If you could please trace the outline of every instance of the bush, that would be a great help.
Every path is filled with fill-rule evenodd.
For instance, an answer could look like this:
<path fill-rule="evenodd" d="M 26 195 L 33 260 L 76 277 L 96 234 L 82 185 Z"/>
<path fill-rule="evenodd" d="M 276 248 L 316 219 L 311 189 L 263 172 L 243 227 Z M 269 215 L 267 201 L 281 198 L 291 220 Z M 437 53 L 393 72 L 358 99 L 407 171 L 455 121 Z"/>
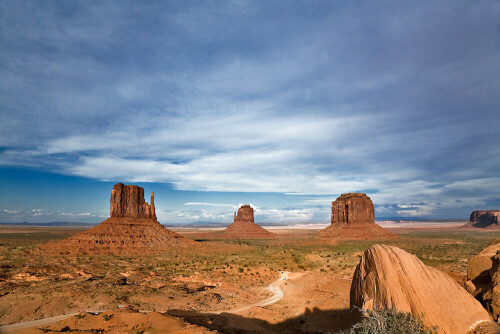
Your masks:
<path fill-rule="evenodd" d="M 354 325 L 348 330 L 339 332 L 339 334 L 418 334 L 437 334 L 437 327 L 431 329 L 424 326 L 422 319 L 409 313 L 403 312 L 399 312 L 394 309 L 385 309 L 383 310 L 376 310 L 368 311 L 368 315 L 360 322 Z"/>

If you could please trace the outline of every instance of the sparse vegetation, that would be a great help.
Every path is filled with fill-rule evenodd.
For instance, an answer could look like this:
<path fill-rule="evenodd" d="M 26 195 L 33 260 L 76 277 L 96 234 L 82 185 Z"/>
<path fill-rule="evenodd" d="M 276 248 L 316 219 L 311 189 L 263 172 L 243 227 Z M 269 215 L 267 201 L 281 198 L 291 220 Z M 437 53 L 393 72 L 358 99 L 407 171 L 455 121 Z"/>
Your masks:
<path fill-rule="evenodd" d="M 75 311 L 90 309 L 98 303 L 102 310 L 115 308 L 117 304 L 129 306 L 142 310 L 164 310 L 172 307 L 200 312 L 228 309 L 241 300 L 251 303 L 266 298 L 269 292 L 264 288 L 279 277 L 278 270 L 286 270 L 294 273 L 311 272 L 318 276 L 339 277 L 348 283 L 364 250 L 377 242 L 369 241 L 350 241 L 328 244 L 311 242 L 306 239 L 250 240 L 210 240 L 210 248 L 193 252 L 162 252 L 154 254 L 85 255 L 73 256 L 40 254 L 33 250 L 42 243 L 69 236 L 79 230 L 61 230 L 53 228 L 33 229 L 25 239 L 26 233 L 3 233 L 0 227 L 0 317 L 4 323 L 29 320 L 44 314 L 65 313 L 68 307 Z M 443 231 L 413 231 L 401 233 L 401 238 L 386 243 L 401 248 L 417 256 L 428 265 L 465 276 L 467 260 L 489 244 L 500 233 L 463 232 Z M 203 289 L 187 295 L 180 287 L 184 281 L 223 282 L 224 288 Z M 310 308 L 316 307 L 315 301 L 309 296 L 303 299 L 302 304 Z M 282 318 L 289 317 L 293 309 L 284 308 Z M 221 298 L 205 298 L 216 292 Z M 348 295 L 336 297 L 348 301 Z M 322 294 L 328 295 L 329 290 L 321 290 Z M 288 286 L 293 286 L 294 281 L 290 281 Z M 265 306 L 270 310 L 274 306 Z M 305 323 L 310 322 L 306 316 Z"/>
<path fill-rule="evenodd" d="M 382 310 L 377 310 L 369 311 L 367 316 L 360 322 L 352 326 L 349 330 L 337 332 L 340 334 L 437 334 L 437 328 L 433 328 L 431 329 L 424 326 L 422 319 L 409 313 L 399 312 L 393 309 L 386 309 Z"/>

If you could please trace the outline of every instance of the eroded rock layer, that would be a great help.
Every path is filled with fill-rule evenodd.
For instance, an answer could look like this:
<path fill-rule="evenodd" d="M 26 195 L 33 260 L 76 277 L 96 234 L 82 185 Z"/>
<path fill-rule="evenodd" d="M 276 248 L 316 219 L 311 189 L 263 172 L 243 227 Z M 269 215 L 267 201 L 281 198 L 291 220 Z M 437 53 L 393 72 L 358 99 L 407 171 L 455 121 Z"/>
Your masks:
<path fill-rule="evenodd" d="M 244 205 L 239 208 L 237 213 L 235 213 L 234 218 L 234 222 L 225 229 L 224 232 L 232 237 L 237 238 L 245 239 L 260 238 L 273 238 L 276 236 L 274 233 L 270 232 L 258 225 L 254 221 L 254 217 L 253 208 L 248 205 Z"/>
<path fill-rule="evenodd" d="M 500 229 L 500 210 L 481 210 L 477 211 L 473 211 L 470 216 L 470 221 L 462 227 L 466 228 L 472 228 L 495 229 Z"/>
<path fill-rule="evenodd" d="M 375 220 L 373 203 L 367 195 L 363 193 L 346 193 L 337 198 L 332 204 L 332 208 L 331 223 L 334 224 L 338 223 L 339 224 L 344 223 L 349 224 L 370 223 L 374 223 Z"/>
<path fill-rule="evenodd" d="M 143 218 L 151 218 L 156 220 L 156 217 L 154 203 L 154 193 L 151 193 L 151 206 L 144 200 L 144 189 L 136 185 L 126 185 L 119 183 L 114 185 L 111 193 L 110 204 L 110 217 L 120 217 Z"/>
<path fill-rule="evenodd" d="M 340 195 L 332 204 L 331 225 L 317 234 L 324 238 L 347 239 L 389 239 L 396 238 L 395 235 L 387 231 L 375 223 L 374 210 L 373 204 L 370 198 L 365 193 L 349 193 Z"/>
<path fill-rule="evenodd" d="M 467 266 L 467 279 L 466 288 L 475 298 L 479 300 L 492 316 L 494 320 L 499 321 L 500 319 L 500 238 L 497 238 L 487 247 L 478 254 L 470 259 Z"/>
<path fill-rule="evenodd" d="M 42 246 L 42 250 L 63 253 L 110 253 L 149 252 L 164 249 L 180 248 L 195 244 L 195 242 L 187 239 L 178 234 L 163 227 L 156 219 L 154 204 L 154 193 L 151 197 L 151 205 L 144 201 L 144 189 L 134 185 L 124 185 L 120 183 L 114 186 L 111 194 L 110 207 L 111 217 L 102 222 L 98 225 L 86 231 L 78 233 L 66 239 L 56 242 L 52 242 Z"/>
<path fill-rule="evenodd" d="M 467 333 L 483 322 L 491 322 L 490 316 L 477 300 L 476 300 L 452 278 L 439 270 L 427 266 L 415 256 L 399 248 L 385 245 L 374 245 L 365 251 L 356 268 L 351 286 L 350 297 L 351 308 L 358 308 L 363 310 L 393 308 L 419 316 L 423 316 L 424 324 L 429 327 L 438 326 L 438 332 L 453 334 Z"/>

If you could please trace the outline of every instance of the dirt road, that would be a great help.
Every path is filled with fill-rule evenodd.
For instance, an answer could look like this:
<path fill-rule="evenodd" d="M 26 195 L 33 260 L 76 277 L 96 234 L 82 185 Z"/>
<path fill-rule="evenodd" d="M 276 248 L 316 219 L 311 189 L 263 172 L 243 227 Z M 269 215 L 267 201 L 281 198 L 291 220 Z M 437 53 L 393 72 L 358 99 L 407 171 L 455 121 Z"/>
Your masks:
<path fill-rule="evenodd" d="M 277 302 L 283 298 L 283 292 L 280 287 L 281 284 L 288 279 L 299 277 L 304 273 L 293 273 L 282 271 L 278 280 L 270 284 L 267 288 L 273 295 L 256 303 L 244 306 L 239 308 L 217 312 L 217 314 L 224 313 L 238 313 L 249 309 L 255 307 L 270 305 Z M 21 333 L 21 330 L 28 328 L 46 325 L 59 321 L 78 314 L 79 313 L 71 313 L 62 315 L 24 322 L 8 325 L 0 326 L 0 334 L 13 333 Z M 103 312 L 102 310 L 98 312 Z"/>
<path fill-rule="evenodd" d="M 0 326 L 0 334 L 12 333 L 16 332 L 17 333 L 21 333 L 23 329 L 42 326 L 50 324 L 58 321 L 63 320 L 71 316 L 77 315 L 79 313 L 71 313 L 37 320 L 28 321 L 9 325 Z"/>
<path fill-rule="evenodd" d="M 284 294 L 280 287 L 281 284 L 288 279 L 296 278 L 301 276 L 305 273 L 292 273 L 284 271 L 280 271 L 280 278 L 276 281 L 270 284 L 267 288 L 273 295 L 267 298 L 256 303 L 252 304 L 242 307 L 230 310 L 222 311 L 217 312 L 217 314 L 226 313 L 238 313 L 249 309 L 253 307 L 260 307 L 270 305 L 275 303 L 279 301 L 283 298 Z"/>

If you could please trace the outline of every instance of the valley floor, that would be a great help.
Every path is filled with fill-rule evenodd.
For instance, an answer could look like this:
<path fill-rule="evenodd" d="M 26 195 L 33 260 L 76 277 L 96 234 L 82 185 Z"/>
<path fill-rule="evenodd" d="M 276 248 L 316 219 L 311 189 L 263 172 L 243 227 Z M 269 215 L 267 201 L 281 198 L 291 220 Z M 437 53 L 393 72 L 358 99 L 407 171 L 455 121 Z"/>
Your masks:
<path fill-rule="evenodd" d="M 29 329 L 33 334 L 64 329 L 85 328 L 89 332 L 97 330 L 135 333 L 145 330 L 152 332 L 199 333 L 216 331 L 222 333 L 310 333 L 333 332 L 350 327 L 349 292 L 353 272 L 364 250 L 378 241 L 327 242 L 315 238 L 315 230 L 300 229 L 273 230 L 282 237 L 272 240 L 203 240 L 197 250 L 173 250 L 168 252 L 128 255 L 49 255 L 37 251 L 37 247 L 47 242 L 67 237 L 82 229 L 46 227 L 42 228 L 11 227 L 1 226 L 0 231 L 0 326 L 70 314 L 67 319 L 54 323 L 36 323 Z M 400 238 L 386 243 L 400 247 L 417 256 L 425 263 L 448 273 L 461 284 L 465 283 L 467 261 L 500 234 L 496 232 L 465 231 L 454 228 L 434 228 L 398 228 L 390 230 Z M 5 326 L 1 332 L 19 332 L 19 326 L 15 327 Z M 197 230 L 181 232 L 189 238 L 196 238 Z M 98 314 L 82 313 L 87 311 L 99 312 Z"/>

